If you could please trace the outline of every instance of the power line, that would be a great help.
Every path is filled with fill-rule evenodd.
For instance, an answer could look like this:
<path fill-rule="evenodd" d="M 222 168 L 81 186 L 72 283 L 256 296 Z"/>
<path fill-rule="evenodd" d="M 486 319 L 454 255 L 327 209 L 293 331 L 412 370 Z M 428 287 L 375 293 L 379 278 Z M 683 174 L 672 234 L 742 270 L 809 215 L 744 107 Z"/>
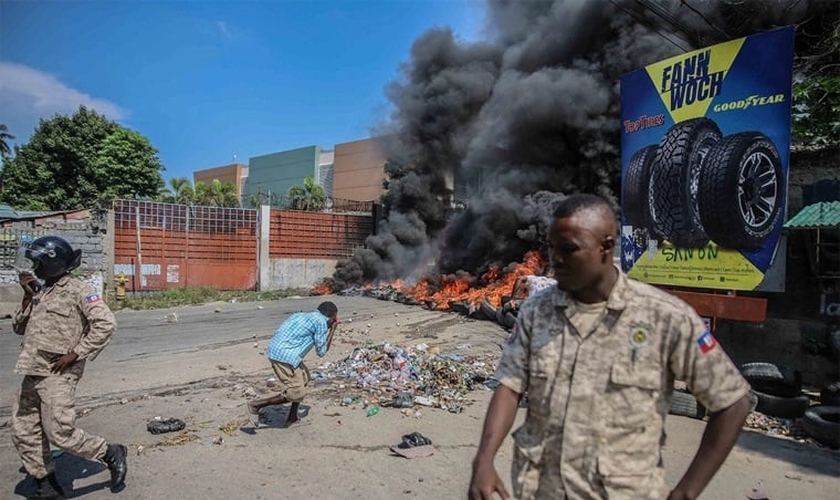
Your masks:
<path fill-rule="evenodd" d="M 625 8 L 616 0 L 609 0 L 609 2 L 633 18 L 641 24 L 649 29 L 682 51 L 685 52 L 689 51 L 690 49 L 683 46 L 660 31 L 647 20 L 639 16 L 635 13 Z"/>

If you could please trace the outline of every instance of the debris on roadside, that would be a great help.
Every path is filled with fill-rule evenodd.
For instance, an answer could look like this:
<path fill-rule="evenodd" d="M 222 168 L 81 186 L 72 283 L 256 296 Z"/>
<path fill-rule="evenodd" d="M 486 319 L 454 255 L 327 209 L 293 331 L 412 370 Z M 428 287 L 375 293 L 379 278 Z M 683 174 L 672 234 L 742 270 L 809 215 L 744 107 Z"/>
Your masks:
<path fill-rule="evenodd" d="M 185 430 L 176 435 L 167 437 L 155 444 L 154 446 L 158 447 L 167 446 L 173 446 L 185 444 L 191 442 L 200 440 L 199 436 L 188 430 Z"/>
<path fill-rule="evenodd" d="M 398 455 L 409 459 L 426 457 L 434 454 L 434 448 L 430 439 L 417 432 L 401 436 L 402 441 L 400 444 L 390 447 L 390 451 Z"/>
<path fill-rule="evenodd" d="M 257 393 L 253 387 L 249 385 L 238 384 L 234 385 L 234 390 L 241 391 L 241 395 L 248 399 L 257 397 Z"/>
<path fill-rule="evenodd" d="M 746 494 L 746 498 L 750 500 L 771 500 L 768 494 L 763 490 L 761 481 L 759 481 L 756 487 L 752 488 L 750 492 Z"/>
<path fill-rule="evenodd" d="M 780 436 L 787 437 L 802 442 L 806 441 L 816 443 L 809 436 L 798 419 L 793 420 L 773 417 L 757 412 L 753 412 L 748 415 L 744 425 L 745 428 L 756 430 L 770 436 Z"/>
<path fill-rule="evenodd" d="M 250 423 L 250 419 L 246 418 L 239 418 L 231 421 L 223 425 L 219 426 L 219 430 L 223 432 L 228 435 L 232 435 L 237 431 L 243 426 Z"/>
<path fill-rule="evenodd" d="M 186 427 L 186 423 L 182 420 L 175 418 L 164 419 L 158 416 L 150 420 L 147 424 L 147 430 L 152 434 L 160 434 L 179 431 L 184 429 Z"/>
<path fill-rule="evenodd" d="M 476 389 L 485 389 L 484 383 L 492 378 L 494 364 L 481 355 L 441 354 L 439 348 L 429 348 L 425 343 L 409 348 L 403 348 L 384 341 L 378 345 L 368 341 L 365 346 L 356 348 L 349 357 L 341 361 L 324 363 L 312 375 L 314 379 L 349 379 L 355 383 L 355 387 L 365 389 L 380 394 L 364 403 L 401 408 L 410 408 L 415 405 L 439 408 L 460 414 L 464 406 L 466 393 Z M 351 398 L 343 397 L 340 403 L 345 406 L 356 402 Z M 381 395 L 393 392 L 391 397 Z"/>

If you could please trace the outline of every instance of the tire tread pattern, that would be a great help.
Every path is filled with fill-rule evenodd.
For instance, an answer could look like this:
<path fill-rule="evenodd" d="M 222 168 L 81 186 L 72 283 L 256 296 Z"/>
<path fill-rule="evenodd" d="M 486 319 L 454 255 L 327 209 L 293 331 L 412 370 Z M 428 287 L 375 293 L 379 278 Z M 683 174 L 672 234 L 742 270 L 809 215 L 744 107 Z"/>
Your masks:
<path fill-rule="evenodd" d="M 674 245 L 681 248 L 695 248 L 705 245 L 709 240 L 703 227 L 694 221 L 700 217 L 692 217 L 692 211 L 697 212 L 696 201 L 691 199 L 690 193 L 692 152 L 699 146 L 696 142 L 704 136 L 713 135 L 720 141 L 721 134 L 716 124 L 708 118 L 698 118 L 674 124 L 663 137 L 660 143 L 651 177 L 651 210 L 653 221 L 659 231 Z M 697 166 L 701 172 L 702 166 Z"/>

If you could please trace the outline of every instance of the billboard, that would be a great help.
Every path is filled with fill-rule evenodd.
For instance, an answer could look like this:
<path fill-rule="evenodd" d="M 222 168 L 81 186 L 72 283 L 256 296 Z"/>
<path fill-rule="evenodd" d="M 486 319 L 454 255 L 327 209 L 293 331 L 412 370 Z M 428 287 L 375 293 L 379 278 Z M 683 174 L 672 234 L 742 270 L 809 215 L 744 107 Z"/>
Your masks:
<path fill-rule="evenodd" d="M 776 256 L 785 215 L 790 142 L 791 98 L 794 27 L 787 27 L 696 50 L 650 65 L 621 77 L 621 125 L 622 197 L 621 266 L 632 277 L 652 284 L 731 290 L 753 290 L 765 288 L 763 281 L 779 274 L 769 272 Z"/>

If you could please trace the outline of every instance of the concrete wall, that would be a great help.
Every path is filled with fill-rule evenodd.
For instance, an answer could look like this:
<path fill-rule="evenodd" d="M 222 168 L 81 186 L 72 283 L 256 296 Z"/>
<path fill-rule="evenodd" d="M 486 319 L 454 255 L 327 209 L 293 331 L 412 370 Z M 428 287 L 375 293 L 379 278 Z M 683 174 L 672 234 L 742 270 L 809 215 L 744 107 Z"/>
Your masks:
<path fill-rule="evenodd" d="M 333 196 L 337 199 L 364 201 L 376 201 L 384 193 L 383 184 L 385 177 L 384 167 L 386 160 L 377 138 L 372 138 L 339 144 L 335 145 L 333 188 Z"/>
<path fill-rule="evenodd" d="M 106 294 L 105 282 L 108 278 L 107 270 L 113 249 L 112 234 L 107 231 L 107 217 L 76 221 L 46 220 L 40 228 L 27 228 L 27 224 L 18 224 L 13 228 L 14 232 L 22 235 L 30 229 L 34 238 L 44 235 L 53 235 L 61 237 L 68 241 L 74 249 L 82 249 L 82 264 L 73 274 L 92 284 L 99 294 Z M 4 267 L 0 272 L 0 317 L 10 317 L 24 296 L 18 282 L 17 271 Z"/>
<path fill-rule="evenodd" d="M 334 259 L 324 259 L 276 258 L 269 261 L 269 269 L 265 284 L 260 282 L 260 290 L 277 290 L 293 288 L 311 288 L 324 278 L 332 275 L 338 261 Z"/>
<path fill-rule="evenodd" d="M 294 186 L 302 186 L 306 177 L 312 177 L 317 181 L 319 177 L 319 165 L 321 149 L 319 146 L 308 146 L 302 148 L 260 156 L 252 157 L 249 162 L 248 175 L 243 192 L 243 196 L 249 197 L 260 193 L 264 197 L 270 193 L 272 198 L 285 199 L 289 189 Z"/>

